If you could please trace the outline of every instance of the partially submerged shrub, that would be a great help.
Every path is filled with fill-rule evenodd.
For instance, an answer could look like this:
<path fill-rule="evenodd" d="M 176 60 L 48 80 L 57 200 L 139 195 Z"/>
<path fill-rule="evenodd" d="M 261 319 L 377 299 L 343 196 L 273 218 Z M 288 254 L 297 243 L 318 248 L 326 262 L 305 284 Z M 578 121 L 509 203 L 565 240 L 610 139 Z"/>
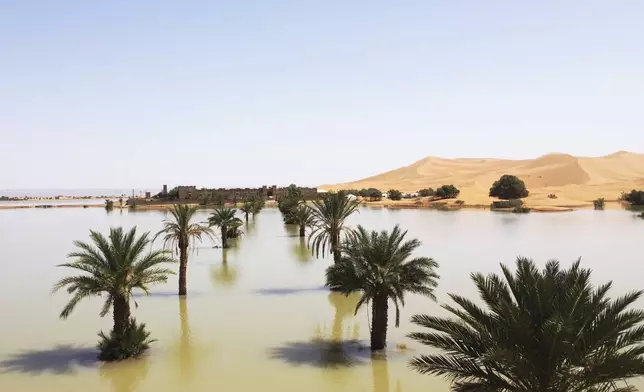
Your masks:
<path fill-rule="evenodd" d="M 511 211 L 514 213 L 527 213 L 531 212 L 531 209 L 527 207 L 516 207 Z"/>
<path fill-rule="evenodd" d="M 550 195 L 549 193 L 547 197 L 551 199 L 557 199 L 557 196 L 555 194 L 551 193 Z"/>
<path fill-rule="evenodd" d="M 433 196 L 435 192 L 434 191 L 432 188 L 426 188 L 418 191 L 418 195 L 421 197 L 428 197 Z"/>
<path fill-rule="evenodd" d="M 111 200 L 106 200 L 105 204 L 105 208 L 108 212 L 109 211 L 113 210 L 114 206 L 114 202 Z"/>
<path fill-rule="evenodd" d="M 595 209 L 598 210 L 603 210 L 605 205 L 605 201 L 604 198 L 599 198 L 595 200 L 594 199 L 593 204 Z"/>
<path fill-rule="evenodd" d="M 493 201 L 491 204 L 491 208 L 494 209 L 513 208 L 520 207 L 523 205 L 523 201 L 519 199 L 514 199 L 512 200 L 505 200 Z"/>
<path fill-rule="evenodd" d="M 403 195 L 401 194 L 403 193 L 398 190 L 392 189 L 387 192 L 387 194 L 389 199 L 392 200 L 396 201 L 397 200 L 401 200 Z"/>
<path fill-rule="evenodd" d="M 632 190 L 630 193 L 622 194 L 623 201 L 624 200 L 628 202 L 632 205 L 644 205 L 644 191 L 642 190 Z"/>
<path fill-rule="evenodd" d="M 489 191 L 489 196 L 507 200 L 512 199 L 520 199 L 528 196 L 529 192 L 526 187 L 524 181 L 513 175 L 503 175 L 500 179 L 493 183 L 493 184 Z"/>
<path fill-rule="evenodd" d="M 460 190 L 453 185 L 444 185 L 442 186 L 436 190 L 435 195 L 437 197 L 443 199 L 455 198 L 460 194 Z"/>
<path fill-rule="evenodd" d="M 131 318 L 128 323 L 122 334 L 116 334 L 113 329 L 108 337 L 102 330 L 99 334 L 100 340 L 97 346 L 100 352 L 98 358 L 103 361 L 114 361 L 137 357 L 146 352 L 149 348 L 150 343 L 156 341 L 149 338 L 150 333 L 145 331 L 145 323 L 137 324 L 135 319 Z"/>
<path fill-rule="evenodd" d="M 454 203 L 459 206 L 462 206 L 466 203 L 462 200 L 456 200 Z"/>

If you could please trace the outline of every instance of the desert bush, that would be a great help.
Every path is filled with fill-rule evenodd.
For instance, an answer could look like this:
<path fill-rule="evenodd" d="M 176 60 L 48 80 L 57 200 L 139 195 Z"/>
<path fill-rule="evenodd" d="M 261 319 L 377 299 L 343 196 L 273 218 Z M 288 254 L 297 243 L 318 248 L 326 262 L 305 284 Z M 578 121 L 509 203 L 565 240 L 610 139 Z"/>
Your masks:
<path fill-rule="evenodd" d="M 359 196 L 364 197 L 362 198 L 367 198 L 373 201 L 374 200 L 380 200 L 382 197 L 382 192 L 379 190 L 375 188 L 371 188 L 367 189 L 363 189 L 359 191 Z"/>
<path fill-rule="evenodd" d="M 519 199 L 515 199 L 511 200 L 505 200 L 493 201 L 491 204 L 491 208 L 494 209 L 514 208 L 523 206 L 523 201 Z"/>
<path fill-rule="evenodd" d="M 454 203 L 459 206 L 462 206 L 466 203 L 462 200 L 456 200 Z"/>
<path fill-rule="evenodd" d="M 114 206 L 114 202 L 111 200 L 106 200 L 105 203 L 105 208 L 108 212 L 109 211 L 113 210 Z"/>
<path fill-rule="evenodd" d="M 531 212 L 531 209 L 527 207 L 522 207 L 518 206 L 520 207 L 516 207 L 511 211 L 514 213 L 527 213 Z"/>
<path fill-rule="evenodd" d="M 442 199 L 456 198 L 460 193 L 460 190 L 453 185 L 443 185 L 435 191 L 435 196 Z"/>
<path fill-rule="evenodd" d="M 599 198 L 595 200 L 594 199 L 593 204 L 595 209 L 598 210 L 603 210 L 605 205 L 605 201 L 604 198 Z"/>
<path fill-rule="evenodd" d="M 138 325 L 135 319 L 131 318 L 128 323 L 122 334 L 116 334 L 113 329 L 108 337 L 101 331 L 99 334 L 100 340 L 97 346 L 100 352 L 98 358 L 104 361 L 114 361 L 137 357 L 148 351 L 150 342 L 151 344 L 155 340 L 149 339 L 150 333 L 145 330 L 145 324 Z"/>
<path fill-rule="evenodd" d="M 401 192 L 398 190 L 392 189 L 387 192 L 389 200 L 401 200 L 402 198 L 402 192 Z"/>
<path fill-rule="evenodd" d="M 418 191 L 418 195 L 422 197 L 428 197 L 433 196 L 435 192 L 434 191 L 432 188 L 426 188 Z"/>
<path fill-rule="evenodd" d="M 633 190 L 629 193 L 623 194 L 623 200 L 627 201 L 628 202 L 632 205 L 644 205 L 644 191 L 640 190 Z"/>
<path fill-rule="evenodd" d="M 551 199 L 557 199 L 557 196 L 555 194 L 551 193 L 550 195 L 549 193 L 547 197 Z"/>
<path fill-rule="evenodd" d="M 520 199 L 528 196 L 529 192 L 526 187 L 524 181 L 513 175 L 503 175 L 500 179 L 494 182 L 489 192 L 489 196 L 507 200 L 512 199 Z"/>

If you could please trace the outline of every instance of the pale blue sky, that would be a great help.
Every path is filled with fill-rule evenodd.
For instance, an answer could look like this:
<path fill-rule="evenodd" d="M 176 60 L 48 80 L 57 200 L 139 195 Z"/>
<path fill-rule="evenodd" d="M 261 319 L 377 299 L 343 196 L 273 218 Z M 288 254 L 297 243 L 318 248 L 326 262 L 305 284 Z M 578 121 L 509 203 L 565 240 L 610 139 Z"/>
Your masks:
<path fill-rule="evenodd" d="M 345 1 L 268 0 L 246 1 L 132 1 L 0 0 L 0 188 L 143 188 L 182 183 L 203 186 L 247 186 L 296 183 L 308 185 L 353 180 L 405 165 L 426 156 L 530 158 L 553 151 L 594 156 L 621 150 L 644 151 L 644 1 L 497 1 L 493 0 Z"/>

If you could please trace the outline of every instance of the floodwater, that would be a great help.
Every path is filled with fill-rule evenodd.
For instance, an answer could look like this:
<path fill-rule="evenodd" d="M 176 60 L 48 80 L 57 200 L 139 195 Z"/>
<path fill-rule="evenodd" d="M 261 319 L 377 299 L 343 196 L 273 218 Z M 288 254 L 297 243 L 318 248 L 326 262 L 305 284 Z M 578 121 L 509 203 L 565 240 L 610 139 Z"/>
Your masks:
<path fill-rule="evenodd" d="M 324 271 L 331 261 L 312 258 L 293 228 L 284 227 L 277 209 L 266 209 L 246 227 L 247 234 L 230 250 L 215 249 L 208 243 L 197 246 L 189 259 L 187 300 L 176 297 L 177 278 L 173 276 L 167 284 L 153 287 L 153 296 L 138 298 L 132 315 L 144 322 L 156 340 L 149 354 L 143 359 L 107 365 L 95 361 L 96 332 L 111 328 L 111 317 L 99 318 L 100 298 L 81 303 L 67 321 L 57 317 L 69 296 L 64 292 L 50 294 L 53 282 L 71 271 L 56 267 L 73 248 L 72 240 L 87 240 L 89 228 L 105 232 L 112 226 L 138 226 L 140 231 L 158 231 L 166 212 L 157 211 L 106 211 L 99 209 L 0 210 L 0 391 L 130 392 L 135 391 L 260 391 L 264 392 L 319 391 L 385 392 L 446 391 L 449 385 L 440 378 L 418 375 L 406 366 L 410 357 L 430 350 L 405 337 L 408 332 L 420 330 L 407 321 L 415 313 L 444 314 L 435 302 L 411 295 L 402 311 L 401 328 L 395 329 L 391 318 L 386 358 L 372 358 L 367 347 L 369 339 L 369 312 L 352 313 L 359 296 L 344 297 L 324 289 Z M 468 276 L 472 272 L 499 272 L 498 263 L 512 263 L 517 255 L 532 257 L 541 263 L 555 257 L 567 265 L 581 255 L 584 266 L 593 268 L 596 282 L 614 280 L 614 295 L 644 287 L 641 245 L 644 222 L 626 211 L 583 211 L 547 214 L 508 214 L 477 211 L 448 212 L 362 208 L 349 222 L 376 229 L 390 229 L 396 222 L 424 243 L 417 255 L 432 256 L 440 263 L 439 302 L 446 301 L 448 291 L 477 298 Z M 409 346 L 405 352 L 398 350 L 398 343 Z M 206 210 L 199 217 L 206 220 Z"/>

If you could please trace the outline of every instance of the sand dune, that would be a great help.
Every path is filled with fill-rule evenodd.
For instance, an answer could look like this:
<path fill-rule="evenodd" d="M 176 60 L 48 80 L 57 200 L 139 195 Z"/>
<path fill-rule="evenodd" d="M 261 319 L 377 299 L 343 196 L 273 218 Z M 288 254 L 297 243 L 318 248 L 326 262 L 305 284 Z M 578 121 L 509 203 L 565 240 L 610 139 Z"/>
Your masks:
<path fill-rule="evenodd" d="M 531 206 L 579 206 L 591 204 L 594 199 L 602 197 L 608 200 L 616 200 L 623 191 L 644 188 L 644 154 L 620 151 L 603 157 L 577 157 L 566 154 L 548 154 L 535 159 L 515 160 L 476 158 L 450 159 L 427 157 L 408 166 L 353 182 L 334 185 L 323 185 L 318 188 L 326 190 L 357 189 L 373 187 L 383 190 L 396 189 L 406 192 L 412 192 L 428 187 L 436 188 L 443 184 L 455 184 L 461 191 L 459 198 L 469 204 L 489 204 L 493 199 L 488 197 L 489 188 L 502 174 L 516 175 L 524 181 L 530 191 L 530 196 L 524 201 Z M 547 198 L 548 194 L 556 194 L 556 199 Z"/>

